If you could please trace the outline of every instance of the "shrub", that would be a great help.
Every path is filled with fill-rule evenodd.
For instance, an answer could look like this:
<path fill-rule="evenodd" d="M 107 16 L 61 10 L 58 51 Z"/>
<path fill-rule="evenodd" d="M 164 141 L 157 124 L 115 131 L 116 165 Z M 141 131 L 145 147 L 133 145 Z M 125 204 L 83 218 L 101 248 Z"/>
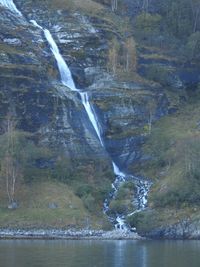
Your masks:
<path fill-rule="evenodd" d="M 112 200 L 110 204 L 110 213 L 115 214 L 122 214 L 126 213 L 127 209 L 127 203 L 125 201 L 121 200 Z"/>
<path fill-rule="evenodd" d="M 92 187 L 90 185 L 86 184 L 79 184 L 75 189 L 75 191 L 76 195 L 80 197 L 81 198 L 82 198 L 88 195 L 92 192 Z"/>
<path fill-rule="evenodd" d="M 90 194 L 89 194 L 85 196 L 84 195 L 83 201 L 84 205 L 90 212 L 94 212 L 95 210 L 96 204 L 95 206 L 95 201 L 94 197 Z"/>
<path fill-rule="evenodd" d="M 158 14 L 152 14 L 144 12 L 143 12 L 136 17 L 135 22 L 135 30 L 136 36 L 140 39 L 148 39 L 150 40 L 158 34 L 160 30 L 160 28 L 162 17 Z"/>
<path fill-rule="evenodd" d="M 138 233 L 140 233 L 148 231 L 152 229 L 156 226 L 158 225 L 159 221 L 159 217 L 157 213 L 157 212 L 149 210 L 150 211 L 144 211 L 136 213 L 133 215 L 127 218 L 127 222 L 129 223 L 131 227 L 136 228 Z"/>
<path fill-rule="evenodd" d="M 146 72 L 146 77 L 150 80 L 152 80 L 161 84 L 165 86 L 170 85 L 171 83 L 170 75 L 172 72 L 169 68 L 162 66 L 161 66 L 157 64 L 151 64 L 148 68 Z"/>

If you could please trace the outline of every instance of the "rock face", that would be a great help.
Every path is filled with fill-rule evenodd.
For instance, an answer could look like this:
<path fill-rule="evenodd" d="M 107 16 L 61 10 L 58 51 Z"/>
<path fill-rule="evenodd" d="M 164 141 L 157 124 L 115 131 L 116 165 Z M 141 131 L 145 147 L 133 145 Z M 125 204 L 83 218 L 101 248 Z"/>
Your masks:
<path fill-rule="evenodd" d="M 183 219 L 185 220 L 182 220 L 178 223 L 171 225 L 161 227 L 144 234 L 147 238 L 148 237 L 156 239 L 182 239 L 180 240 L 187 239 L 198 239 L 200 238 L 200 234 L 199 227 L 200 229 L 199 220 L 192 221 L 188 219 Z"/>
<path fill-rule="evenodd" d="M 88 121 L 82 105 L 76 94 L 71 92 L 69 88 L 63 87 L 60 83 L 60 78 L 57 69 L 56 63 L 41 31 L 33 26 L 27 19 L 17 17 L 10 11 L 1 7 L 1 33 L 0 38 L 1 44 L 1 77 L 0 81 L 1 85 L 1 118 L 8 113 L 9 110 L 16 112 L 18 119 L 18 127 L 26 131 L 39 134 L 41 142 L 48 142 L 56 145 L 60 145 L 66 147 L 66 153 L 71 157 L 79 157 L 87 155 L 95 155 L 107 158 L 105 152 L 101 149 L 94 131 Z M 59 30 L 69 32 L 67 31 L 59 28 L 59 25 L 55 25 L 50 28 L 62 44 L 64 36 Z M 75 72 L 75 77 L 77 74 L 77 79 L 84 80 L 82 73 L 79 76 L 80 66 L 74 66 Z M 69 33 L 66 37 L 66 43 L 75 37 Z M 61 51 L 67 45 L 64 41 Z M 70 56 L 71 51 L 66 56 Z"/>
<path fill-rule="evenodd" d="M 29 23 L 29 19 L 34 19 L 45 28 L 49 29 L 53 35 L 62 54 L 70 67 L 77 87 L 89 91 L 95 110 L 99 117 L 107 151 L 125 171 L 141 157 L 140 148 L 146 134 L 145 127 L 148 123 L 150 114 L 150 103 L 154 103 L 152 110 L 152 121 L 167 113 L 168 102 L 161 88 L 140 83 L 121 81 L 107 73 L 108 42 L 117 34 L 117 29 L 113 29 L 112 33 L 106 31 L 99 23 L 99 19 L 88 16 L 77 11 L 71 11 L 67 9 L 51 9 L 44 3 L 35 3 L 31 1 L 19 1 L 15 3 L 23 14 L 24 18 L 16 18 L 12 12 L 2 7 L 1 18 L 1 31 L 0 35 L 1 47 L 1 114 L 7 114 L 8 110 L 14 109 L 19 120 L 19 128 L 38 134 L 40 141 L 65 147 L 66 154 L 72 158 L 93 157 L 102 158 L 109 163 L 109 158 L 106 152 L 101 148 L 98 139 L 76 94 L 60 84 L 60 79 L 55 60 L 45 39 L 42 31 Z"/>
<path fill-rule="evenodd" d="M 127 170 L 133 164 L 141 159 L 141 153 L 140 149 L 148 132 L 149 117 L 151 116 L 150 106 L 152 102 L 152 120 L 155 120 L 168 113 L 167 105 L 168 107 L 168 101 L 161 88 L 151 87 L 143 84 L 119 82 L 117 84 L 115 81 L 109 82 L 109 81 L 105 84 L 104 91 L 96 85 L 92 95 L 101 118 L 104 129 L 104 137 L 107 149 L 114 159 L 123 170 Z"/>

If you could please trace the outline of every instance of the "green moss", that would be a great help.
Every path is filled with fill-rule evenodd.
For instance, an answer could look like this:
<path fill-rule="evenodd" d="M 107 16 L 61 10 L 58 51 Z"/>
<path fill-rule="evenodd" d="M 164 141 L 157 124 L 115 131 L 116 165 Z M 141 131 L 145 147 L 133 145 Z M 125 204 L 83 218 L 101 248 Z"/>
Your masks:
<path fill-rule="evenodd" d="M 71 52 L 71 56 L 75 57 L 77 60 L 80 60 L 85 58 L 86 56 L 86 52 L 84 50 L 78 49 L 80 50 L 73 51 Z"/>
<path fill-rule="evenodd" d="M 24 54 L 24 51 L 20 48 L 6 44 L 2 44 L 1 42 L 0 47 L 0 51 L 4 51 L 4 53 L 13 54 Z"/>

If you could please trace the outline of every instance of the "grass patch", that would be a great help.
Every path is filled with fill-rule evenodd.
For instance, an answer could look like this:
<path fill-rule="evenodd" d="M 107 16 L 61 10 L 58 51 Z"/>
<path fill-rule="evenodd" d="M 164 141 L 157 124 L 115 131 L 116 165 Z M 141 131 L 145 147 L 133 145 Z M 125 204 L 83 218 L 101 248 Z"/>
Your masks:
<path fill-rule="evenodd" d="M 88 227 L 97 228 L 102 228 L 106 224 L 106 220 L 103 216 L 99 217 L 90 213 L 85 206 L 82 200 L 77 196 L 73 192 L 66 184 L 55 182 L 48 182 L 35 183 L 30 186 L 21 186 L 16 193 L 19 197 L 17 199 L 20 207 L 15 210 L 9 210 L 6 208 L 7 202 L 5 193 L 1 192 L 0 221 L 0 227 L 23 228 L 83 228 Z M 55 208 L 51 208 L 52 204 L 57 206 Z"/>
<path fill-rule="evenodd" d="M 76 10 L 78 9 L 87 13 L 91 15 L 92 14 L 98 14 L 98 12 L 102 11 L 103 7 L 102 5 L 98 3 L 91 0 L 83 0 L 85 1 L 79 0 L 52 0 L 48 1 L 48 6 L 53 9 L 69 9 Z"/>

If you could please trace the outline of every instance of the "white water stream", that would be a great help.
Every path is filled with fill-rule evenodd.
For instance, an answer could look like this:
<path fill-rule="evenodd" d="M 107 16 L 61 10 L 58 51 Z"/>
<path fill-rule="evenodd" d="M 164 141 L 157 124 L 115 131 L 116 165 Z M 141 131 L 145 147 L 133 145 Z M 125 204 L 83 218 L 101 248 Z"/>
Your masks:
<path fill-rule="evenodd" d="M 96 114 L 95 113 L 90 104 L 88 94 L 87 92 L 79 92 L 81 97 L 82 103 L 84 105 L 86 112 L 88 115 L 89 119 L 93 126 L 98 137 L 102 147 L 104 147 L 103 141 L 101 135 L 99 127 L 99 125 Z"/>
<path fill-rule="evenodd" d="M 78 91 L 75 86 L 74 82 L 72 78 L 71 73 L 65 61 L 61 55 L 59 51 L 58 47 L 51 34 L 48 29 L 44 29 L 34 20 L 30 20 L 31 23 L 35 26 L 42 30 L 44 33 L 45 37 L 49 44 L 52 52 L 57 62 L 58 67 L 63 85 L 67 86 L 68 87 L 72 90 L 74 91 Z"/>
<path fill-rule="evenodd" d="M 20 15 L 18 16 L 22 16 L 22 13 L 18 10 L 16 6 L 12 0 L 0 0 L 0 4 L 5 7 L 12 11 L 14 13 Z"/>
<path fill-rule="evenodd" d="M 88 93 L 80 90 L 76 88 L 71 72 L 69 68 L 64 59 L 60 53 L 59 49 L 50 32 L 50 31 L 44 28 L 38 24 L 35 20 L 29 21 L 36 27 L 43 31 L 44 35 L 50 46 L 50 48 L 56 60 L 61 78 L 62 84 L 66 86 L 72 90 L 78 92 L 80 96 L 83 105 L 90 121 L 94 129 L 97 136 L 102 147 L 105 148 L 100 129 L 98 118 L 93 109 L 90 103 Z M 126 179 L 127 175 L 120 170 L 116 163 L 112 160 L 113 170 L 116 178 L 113 184 L 112 183 L 113 192 L 110 193 L 110 199 L 106 199 L 104 203 L 104 211 L 106 214 L 109 209 L 109 204 L 111 200 L 115 197 L 120 186 Z M 149 188 L 148 183 L 140 181 L 137 186 L 138 186 L 137 198 L 138 198 L 137 204 L 138 208 L 136 212 L 142 210 L 146 207 L 147 201 L 147 196 Z M 21 12 L 16 7 L 12 0 L 0 0 L 0 4 L 8 8 L 13 12 L 14 12 L 18 15 L 22 16 Z M 122 230 L 127 230 L 128 228 L 123 217 L 124 216 L 116 215 L 115 222 L 115 228 Z"/>
<path fill-rule="evenodd" d="M 98 118 L 95 112 L 90 103 L 88 93 L 80 90 L 76 88 L 74 81 L 72 77 L 71 72 L 68 66 L 59 51 L 58 47 L 51 34 L 48 29 L 43 29 L 36 21 L 32 20 L 31 21 L 33 24 L 44 32 L 45 37 L 49 44 L 52 52 L 56 59 L 61 78 L 62 83 L 73 91 L 77 91 L 79 93 L 83 105 L 90 121 L 93 127 L 102 147 L 105 148 L 103 140 L 101 134 Z M 113 169 L 116 178 L 112 186 L 114 188 L 114 192 L 113 196 L 116 195 L 118 190 L 120 186 L 126 179 L 126 174 L 121 171 L 114 161 L 112 161 Z M 145 187 L 141 185 L 138 189 L 138 193 L 142 196 L 139 198 L 138 205 L 139 210 L 145 209 L 147 200 L 146 197 L 148 192 Z M 124 230 L 128 229 L 123 216 L 117 215 L 115 225 L 116 229 Z M 110 206 L 105 207 L 105 203 L 110 203 L 105 200 L 104 207 L 104 211 L 108 210 Z"/>

